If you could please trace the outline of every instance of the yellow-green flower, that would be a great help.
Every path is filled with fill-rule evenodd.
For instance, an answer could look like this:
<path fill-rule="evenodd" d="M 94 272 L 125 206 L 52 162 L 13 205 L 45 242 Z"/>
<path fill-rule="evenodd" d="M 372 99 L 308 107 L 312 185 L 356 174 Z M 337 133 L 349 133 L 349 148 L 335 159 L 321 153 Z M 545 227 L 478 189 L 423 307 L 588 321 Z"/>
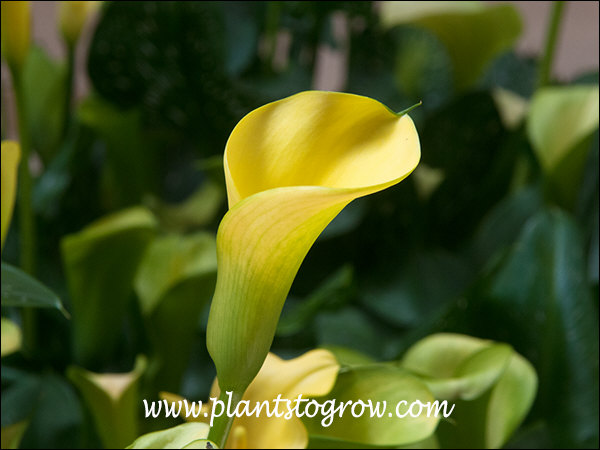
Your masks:
<path fill-rule="evenodd" d="M 294 359 L 284 360 L 273 354 L 269 353 L 259 373 L 247 389 L 242 401 L 248 401 L 251 412 L 256 404 L 268 401 L 272 410 L 276 407 L 274 401 L 280 394 L 282 399 L 295 399 L 301 394 L 305 398 L 325 395 L 330 392 L 335 383 L 340 365 L 331 352 L 320 349 L 310 351 Z M 225 448 L 305 448 L 308 443 L 308 432 L 298 417 L 293 416 L 289 419 L 282 417 L 268 417 L 264 409 L 259 416 L 246 416 L 235 418 Z M 186 420 L 208 422 L 212 404 L 204 404 L 198 418 L 187 417 Z M 210 398 L 217 398 L 220 392 L 217 380 L 214 381 Z M 166 393 L 161 396 L 168 401 L 180 401 L 181 397 Z M 283 414 L 289 412 L 283 401 L 277 410 Z"/>
<path fill-rule="evenodd" d="M 1 47 L 2 55 L 5 59 L 12 70 L 21 70 L 24 64 L 30 45 L 31 24 L 30 1 L 1 1 Z"/>
<path fill-rule="evenodd" d="M 61 1 L 59 7 L 59 29 L 65 40 L 69 45 L 73 45 L 76 43 L 87 20 L 90 15 L 97 10 L 100 2 L 94 1 Z"/>
<path fill-rule="evenodd" d="M 20 159 L 20 147 L 15 141 L 5 141 L 1 143 L 1 236 L 1 248 L 3 248 L 5 239 L 10 225 L 15 199 L 17 187 L 17 181 L 18 167 Z"/>
<path fill-rule="evenodd" d="M 402 181 L 417 165 L 421 156 L 417 132 L 411 119 L 405 114 L 396 114 L 380 103 L 369 98 L 343 93 L 308 91 L 266 105 L 251 112 L 238 123 L 227 142 L 224 158 L 225 173 L 230 210 L 222 220 L 217 237 L 218 278 L 209 318 L 207 334 L 207 346 L 216 366 L 219 383 L 223 390 L 243 393 L 263 364 L 270 347 L 283 304 L 300 265 L 315 240 L 332 219 L 352 200 L 384 189 Z"/>

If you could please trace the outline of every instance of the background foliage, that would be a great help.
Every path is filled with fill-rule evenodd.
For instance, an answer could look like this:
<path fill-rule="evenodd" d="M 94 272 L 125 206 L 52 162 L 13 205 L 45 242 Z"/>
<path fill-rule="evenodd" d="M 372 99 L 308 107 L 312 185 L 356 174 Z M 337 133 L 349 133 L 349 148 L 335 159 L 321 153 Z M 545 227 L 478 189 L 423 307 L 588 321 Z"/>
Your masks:
<path fill-rule="evenodd" d="M 29 53 L 23 76 L 32 143 L 45 168 L 35 181 L 33 201 L 37 223 L 37 278 L 51 290 L 40 294 L 47 309 L 36 309 L 35 345 L 4 357 L 5 324 L 3 318 L 2 401 L 3 446 L 22 434 L 21 446 L 74 448 L 129 443 L 141 433 L 175 424 L 139 420 L 139 398 L 155 398 L 161 389 L 195 399 L 207 398 L 215 372 L 205 347 L 206 316 L 216 277 L 214 234 L 226 207 L 221 157 L 227 137 L 238 120 L 253 108 L 312 87 L 318 48 L 323 45 L 349 52 L 345 92 L 371 96 L 398 112 L 422 100 L 424 104 L 412 112 L 421 139 L 422 161 L 416 172 L 402 184 L 348 206 L 318 239 L 302 266 L 286 303 L 272 351 L 288 358 L 315 347 L 350 348 L 373 360 L 398 361 L 419 339 L 437 332 L 453 332 L 507 343 L 532 363 L 539 377 L 538 395 L 529 414 L 508 447 L 598 447 L 598 73 L 585 74 L 568 84 L 539 85 L 539 61 L 517 55 L 513 47 L 522 27 L 517 12 L 508 5 L 474 11 L 413 12 L 398 18 L 386 3 L 379 12 L 370 2 L 334 2 L 105 2 L 90 47 L 86 67 L 94 89 L 64 120 L 65 67 L 36 46 Z M 3 252 L 2 281 L 2 316 L 21 324 L 21 306 L 32 306 L 31 283 L 11 269 L 19 264 L 18 216 L 14 218 Z M 110 437 L 111 425 L 102 422 L 115 405 L 107 401 L 104 413 L 89 409 L 97 388 L 87 371 L 129 373 L 127 388 L 117 400 L 123 424 L 137 432 Z M 339 41 L 333 28 L 338 15 L 345 17 L 347 41 Z M 283 63 L 277 58 L 276 43 L 285 38 L 289 44 Z M 71 316 L 70 320 L 55 307 L 58 296 Z M 14 291 L 24 284 L 25 294 L 15 300 Z"/>

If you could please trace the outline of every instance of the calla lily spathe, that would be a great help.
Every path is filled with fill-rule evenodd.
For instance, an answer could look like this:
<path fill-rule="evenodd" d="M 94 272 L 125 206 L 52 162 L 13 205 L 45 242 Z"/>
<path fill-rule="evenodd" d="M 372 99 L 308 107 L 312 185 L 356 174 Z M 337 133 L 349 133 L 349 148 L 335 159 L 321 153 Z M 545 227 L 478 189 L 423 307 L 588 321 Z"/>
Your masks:
<path fill-rule="evenodd" d="M 3 249 L 4 243 L 11 221 L 15 200 L 17 188 L 17 182 L 18 168 L 21 154 L 19 144 L 13 141 L 3 141 L 1 144 L 1 232 L 1 248 Z"/>
<path fill-rule="evenodd" d="M 99 8 L 101 2 L 95 1 L 61 1 L 59 5 L 58 21 L 60 32 L 69 45 L 74 45 L 78 40 L 86 22 L 91 15 Z"/>
<path fill-rule="evenodd" d="M 340 366 L 333 354 L 325 349 L 316 349 L 289 360 L 283 360 L 273 353 L 269 353 L 259 373 L 247 389 L 242 400 L 248 403 L 248 411 L 253 411 L 256 406 L 267 401 L 271 411 L 275 411 L 275 401 L 280 395 L 282 399 L 294 400 L 300 395 L 304 398 L 316 397 L 328 394 L 335 384 Z M 268 417 L 265 409 L 258 415 L 245 415 L 235 418 L 225 448 L 239 449 L 252 448 L 305 448 L 308 443 L 308 432 L 300 419 L 294 415 L 287 419 L 284 416 L 290 412 L 289 406 L 283 401 L 278 409 L 282 417 Z M 211 413 L 212 403 L 204 403 L 199 414 L 196 408 L 194 414 L 199 418 L 186 417 L 186 421 L 198 421 L 208 423 Z M 173 394 L 161 393 L 161 397 L 169 402 L 176 403 L 185 399 Z M 220 390 L 216 379 L 211 389 L 210 398 L 219 398 Z"/>
<path fill-rule="evenodd" d="M 20 71 L 24 65 L 29 50 L 31 38 L 31 7 L 29 1 L 1 1 L 1 48 L 2 54 L 12 71 Z"/>
<path fill-rule="evenodd" d="M 370 98 L 343 93 L 308 91 L 268 104 L 249 113 L 235 127 L 227 143 L 224 158 L 225 175 L 230 209 L 221 222 L 217 237 L 218 278 L 210 312 L 207 334 L 207 346 L 216 366 L 220 387 L 225 391 L 244 392 L 259 371 L 268 353 L 285 299 L 301 263 L 317 237 L 338 213 L 352 200 L 384 189 L 398 183 L 413 171 L 420 159 L 420 146 L 415 126 L 408 115 L 394 113 L 382 104 Z"/>

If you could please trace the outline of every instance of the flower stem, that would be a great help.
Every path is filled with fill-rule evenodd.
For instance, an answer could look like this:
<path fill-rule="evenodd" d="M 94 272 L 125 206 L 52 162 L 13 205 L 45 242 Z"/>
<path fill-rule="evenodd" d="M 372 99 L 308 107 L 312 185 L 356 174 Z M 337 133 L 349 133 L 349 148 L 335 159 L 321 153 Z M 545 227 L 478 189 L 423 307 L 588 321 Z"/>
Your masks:
<path fill-rule="evenodd" d="M 19 169 L 18 191 L 19 207 L 20 255 L 20 264 L 23 270 L 32 275 L 35 269 L 35 226 L 31 199 L 33 182 L 29 168 L 30 144 L 26 107 L 20 71 L 13 71 L 13 83 L 15 90 L 17 113 L 19 140 L 21 151 L 21 163 Z"/>
<path fill-rule="evenodd" d="M 32 203 L 32 196 L 33 180 L 29 168 L 29 160 L 31 149 L 30 139 L 27 116 L 27 111 L 22 81 L 22 72 L 14 67 L 11 71 L 16 101 L 19 140 L 21 151 L 21 162 L 19 168 L 18 193 L 19 226 L 20 248 L 20 264 L 22 269 L 33 276 L 35 270 L 35 224 Z M 29 307 L 23 309 L 23 322 L 24 350 L 29 353 L 35 348 L 35 337 L 36 333 L 35 318 L 35 311 Z"/>
<path fill-rule="evenodd" d="M 565 1 L 557 1 L 553 3 L 549 27 L 547 32 L 544 53 L 539 65 L 537 85 L 538 88 L 548 85 L 550 80 L 552 66 L 554 58 L 559 30 L 565 6 Z"/>
<path fill-rule="evenodd" d="M 239 402 L 242 400 L 243 392 L 236 391 L 232 391 L 231 396 L 227 395 L 227 391 L 221 391 L 218 401 L 223 405 L 223 413 L 219 416 L 214 418 L 214 421 L 208 435 L 208 439 L 216 444 L 218 448 L 224 448 L 235 417 L 232 413 L 230 418 L 229 412 L 233 413 Z M 216 405 L 213 404 L 214 409 Z"/>
<path fill-rule="evenodd" d="M 73 44 L 67 43 L 67 70 L 65 84 L 65 92 L 63 118 L 63 127 L 62 134 L 63 140 L 65 139 L 70 125 L 72 101 L 75 87 L 74 84 L 75 54 L 75 45 Z"/>
<path fill-rule="evenodd" d="M 266 28 L 267 52 L 265 62 L 265 66 L 269 74 L 273 71 L 273 62 L 277 41 L 277 34 L 279 30 L 279 26 L 281 11 L 281 3 L 278 1 L 271 1 L 266 3 Z"/>

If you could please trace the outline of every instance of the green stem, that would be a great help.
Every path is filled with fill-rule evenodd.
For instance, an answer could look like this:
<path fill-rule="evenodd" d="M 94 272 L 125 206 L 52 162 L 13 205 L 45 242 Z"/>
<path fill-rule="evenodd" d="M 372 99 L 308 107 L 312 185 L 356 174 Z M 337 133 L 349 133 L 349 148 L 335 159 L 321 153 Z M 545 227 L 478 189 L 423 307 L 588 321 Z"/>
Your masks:
<path fill-rule="evenodd" d="M 552 66 L 554 58 L 559 30 L 566 1 L 557 1 L 553 3 L 549 27 L 546 38 L 544 53 L 538 69 L 538 80 L 537 87 L 539 88 L 548 85 L 550 80 Z"/>
<path fill-rule="evenodd" d="M 75 44 L 66 43 L 67 51 L 67 70 L 65 84 L 65 95 L 64 102 L 65 100 L 63 115 L 63 127 L 62 134 L 63 140 L 65 139 L 70 125 L 72 102 L 74 91 L 74 80 L 75 58 Z"/>
<path fill-rule="evenodd" d="M 281 12 L 281 3 L 278 1 L 271 1 L 267 3 L 265 32 L 267 40 L 267 53 L 265 63 L 265 67 L 270 74 L 273 70 L 273 62 L 277 39 L 277 35 L 279 28 L 279 24 Z"/>
<path fill-rule="evenodd" d="M 20 244 L 20 264 L 22 269 L 33 276 L 35 270 L 35 225 L 32 201 L 33 180 L 29 168 L 29 160 L 31 148 L 27 117 L 27 111 L 22 82 L 21 71 L 13 68 L 11 71 L 16 101 L 19 139 L 21 151 L 21 161 L 19 167 L 18 190 L 19 228 Z M 24 350 L 30 353 L 35 347 L 36 328 L 35 323 L 35 311 L 31 308 L 23 308 L 23 324 Z"/>
<path fill-rule="evenodd" d="M 219 401 L 223 402 L 225 410 L 223 412 L 219 417 L 215 417 L 212 427 L 211 427 L 208 435 L 208 439 L 216 444 L 218 448 L 224 448 L 235 417 L 236 416 L 229 417 L 228 412 L 229 411 L 233 413 L 239 402 L 242 400 L 243 392 L 233 391 L 231 397 L 230 407 L 228 407 L 229 397 L 226 393 L 228 391 L 221 391 L 219 397 Z"/>
<path fill-rule="evenodd" d="M 19 208 L 20 246 L 20 263 L 23 270 L 32 275 L 35 270 L 35 228 L 33 211 L 32 206 L 32 192 L 33 182 L 29 168 L 29 159 L 31 151 L 25 101 L 21 77 L 19 72 L 13 70 L 13 83 L 15 91 L 18 125 L 19 140 L 21 151 L 21 162 L 19 168 L 18 192 Z"/>
<path fill-rule="evenodd" d="M 419 101 L 419 102 L 404 110 L 397 113 L 393 113 L 400 117 L 406 114 L 407 114 L 414 109 L 422 105 L 422 101 Z"/>

